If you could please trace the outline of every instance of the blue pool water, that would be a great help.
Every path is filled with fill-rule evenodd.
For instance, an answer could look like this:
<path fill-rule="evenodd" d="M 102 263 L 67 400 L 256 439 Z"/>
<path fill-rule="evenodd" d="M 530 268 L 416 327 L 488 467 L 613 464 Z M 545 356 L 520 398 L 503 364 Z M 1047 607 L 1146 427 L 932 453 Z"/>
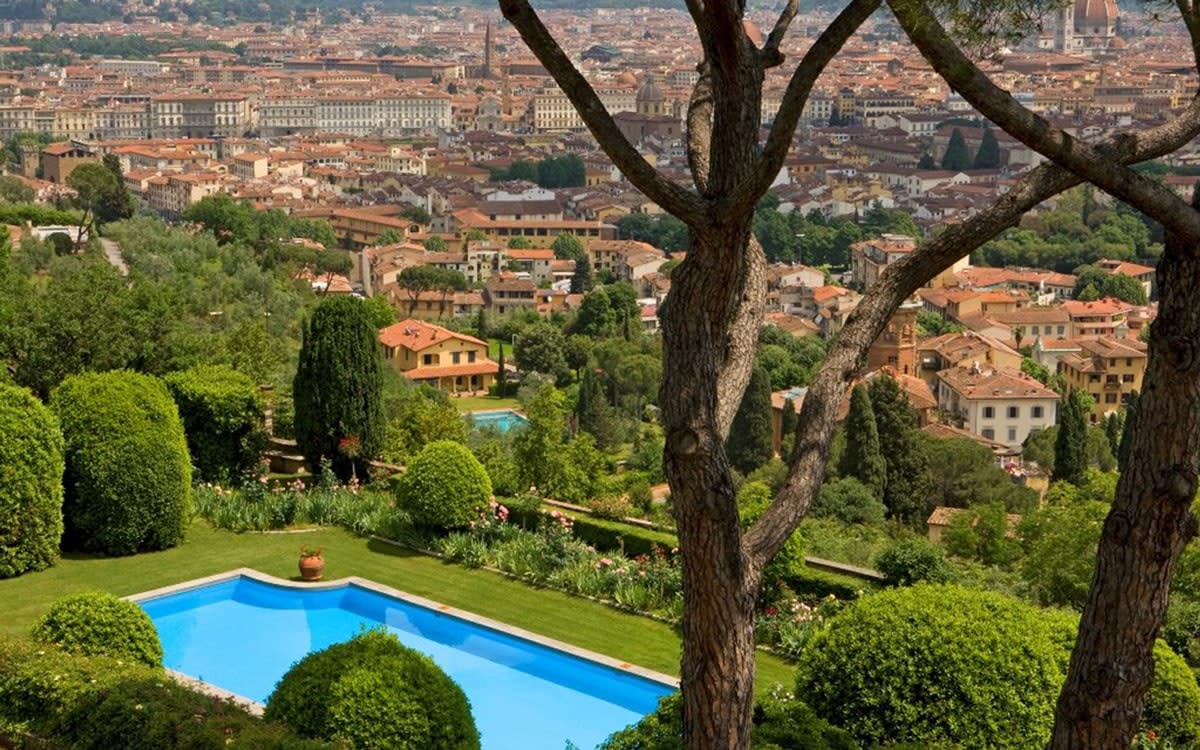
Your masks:
<path fill-rule="evenodd" d="M 472 412 L 470 416 L 475 428 L 496 428 L 500 433 L 505 433 L 514 428 L 523 426 L 529 422 L 525 417 L 515 411 L 509 410 L 483 411 Z"/>
<path fill-rule="evenodd" d="M 242 577 L 139 602 L 155 623 L 163 643 L 165 666 L 264 704 L 278 679 L 302 656 L 350 638 L 363 628 L 383 624 L 406 645 L 430 655 L 463 689 L 470 701 L 484 750 L 563 750 L 568 740 L 584 750 L 596 747 L 606 736 L 653 711 L 660 697 L 672 691 L 671 687 L 352 584 L 331 589 L 300 590 Z"/>

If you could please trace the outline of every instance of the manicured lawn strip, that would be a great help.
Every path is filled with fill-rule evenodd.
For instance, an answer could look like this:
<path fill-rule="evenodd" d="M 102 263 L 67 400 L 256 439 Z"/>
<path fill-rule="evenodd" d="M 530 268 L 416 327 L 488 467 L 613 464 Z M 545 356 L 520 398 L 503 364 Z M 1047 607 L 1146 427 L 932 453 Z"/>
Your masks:
<path fill-rule="evenodd" d="M 463 413 L 482 410 L 520 409 L 520 405 L 517 399 L 513 397 L 500 398 L 488 396 L 466 396 L 462 397 L 450 397 L 450 403 L 456 406 Z"/>
<path fill-rule="evenodd" d="M 245 566 L 279 577 L 296 578 L 299 545 L 325 547 L 326 579 L 355 575 L 667 674 L 677 674 L 681 640 L 672 626 L 552 590 L 544 590 L 488 571 L 474 570 L 331 528 L 304 534 L 238 534 L 215 530 L 198 521 L 190 530 L 186 544 L 176 549 L 121 558 L 72 557 L 47 570 L 0 581 L 0 635 L 24 635 L 55 599 L 72 592 L 103 589 L 123 596 Z M 794 668 L 781 659 L 760 652 L 758 659 L 760 692 L 779 682 L 791 689 L 794 681 Z"/>

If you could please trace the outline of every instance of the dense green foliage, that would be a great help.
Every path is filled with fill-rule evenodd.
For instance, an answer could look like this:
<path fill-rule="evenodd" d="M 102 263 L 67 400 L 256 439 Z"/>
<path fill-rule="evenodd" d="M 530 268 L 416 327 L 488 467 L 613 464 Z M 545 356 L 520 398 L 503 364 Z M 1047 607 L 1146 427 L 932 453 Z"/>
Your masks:
<path fill-rule="evenodd" d="M 846 444 L 838 469 L 839 476 L 855 478 L 878 496 L 883 496 L 887 478 L 887 468 L 880 450 L 880 440 L 874 413 L 866 384 L 859 383 L 851 392 L 850 404 L 845 426 Z"/>
<path fill-rule="evenodd" d="M 1052 480 L 1057 481 L 1066 481 L 1078 486 L 1083 484 L 1085 473 L 1088 467 L 1087 452 L 1087 415 L 1090 411 L 1090 397 L 1084 392 L 1077 389 L 1068 394 L 1060 403 L 1060 419 L 1056 436 Z"/>
<path fill-rule="evenodd" d="M 1096 266 L 1085 265 L 1075 269 L 1076 283 L 1073 294 L 1076 299 L 1087 300 L 1083 295 L 1084 290 L 1090 287 L 1096 292 L 1093 298 L 1112 297 L 1134 304 L 1143 305 L 1147 303 L 1147 294 L 1141 282 L 1129 276 L 1111 273 Z"/>
<path fill-rule="evenodd" d="M 1153 646 L 1154 677 L 1147 695 L 1141 724 L 1181 748 L 1192 748 L 1200 738 L 1200 691 L 1195 674 L 1182 657 L 1173 651 L 1167 643 L 1158 639 Z"/>
<path fill-rule="evenodd" d="M 732 466 L 745 475 L 771 460 L 774 453 L 773 444 L 773 421 L 770 380 L 763 368 L 755 365 L 744 395 L 731 425 L 725 448 Z"/>
<path fill-rule="evenodd" d="M 134 603 L 104 592 L 86 592 L 63 597 L 57 601 L 33 629 L 32 638 L 39 642 L 56 644 L 69 652 L 92 656 L 103 655 L 118 658 L 129 658 L 151 667 L 161 667 L 163 651 L 155 626 L 144 610 Z"/>
<path fill-rule="evenodd" d="M 321 750 L 332 745 L 298 738 L 280 726 L 263 722 L 234 704 L 197 693 L 163 676 L 162 671 L 112 656 L 87 656 L 68 653 L 58 647 L 18 640 L 0 640 L 0 727 L 25 730 L 54 746 L 88 750 L 221 750 L 230 746 L 270 750 Z"/>
<path fill-rule="evenodd" d="M 414 523 L 437 529 L 451 529 L 464 527 L 477 519 L 481 509 L 486 508 L 492 492 L 491 481 L 484 467 L 464 445 L 450 441 L 438 441 L 427 444 L 409 465 L 396 486 L 398 504 L 409 513 Z"/>
<path fill-rule="evenodd" d="M 569 437 L 566 425 L 566 400 L 563 394 L 548 383 L 540 386 L 524 403 L 524 412 L 529 422 L 512 439 L 511 456 L 519 490 L 534 487 L 544 496 L 575 503 L 581 503 L 591 498 L 599 480 L 605 473 L 605 459 L 596 448 L 594 439 L 585 432 Z"/>
<path fill-rule="evenodd" d="M 770 696 L 755 703 L 751 749 L 757 750 L 856 750 L 859 746 L 848 734 L 817 717 L 810 707 L 790 696 Z M 661 699 L 656 710 L 634 725 L 613 734 L 601 745 L 601 750 L 683 750 L 683 734 L 682 701 L 679 693 L 674 693 Z"/>
<path fill-rule="evenodd" d="M 346 740 L 355 748 L 374 750 L 479 750 L 479 738 L 465 694 L 430 658 L 400 644 L 395 637 L 381 630 L 372 630 L 304 657 L 285 674 L 268 700 L 264 719 L 281 722 L 305 737 Z"/>
<path fill-rule="evenodd" d="M 225 365 L 203 365 L 184 371 L 167 374 L 164 381 L 178 407 L 197 477 L 208 482 L 224 482 L 243 477 L 254 469 L 265 446 L 266 437 L 263 425 L 264 403 L 257 387 L 248 376 Z"/>
<path fill-rule="evenodd" d="M 1070 623 L 1005 596 L 955 587 L 921 584 L 862 598 L 834 619 L 827 630 L 814 637 L 803 657 L 797 687 L 821 716 L 847 729 L 862 743 L 951 741 L 973 749 L 1037 747 L 1045 741 L 1053 713 L 1054 699 L 1062 683 L 1071 634 Z"/>
<path fill-rule="evenodd" d="M 881 375 L 870 380 L 868 391 L 876 422 L 881 452 L 887 468 L 887 475 L 883 499 L 891 517 L 913 524 L 924 521 L 931 509 L 929 502 L 929 458 L 921 449 L 916 426 L 916 415 L 895 379 L 886 375 Z"/>
<path fill-rule="evenodd" d="M 1000 167 L 1001 158 L 998 140 L 990 127 L 985 126 L 972 166 L 973 169 L 996 169 Z"/>
<path fill-rule="evenodd" d="M 344 480 L 356 474 L 360 479 L 368 478 L 368 463 L 380 453 L 386 428 L 381 396 L 383 367 L 377 335 L 366 304 L 353 296 L 328 297 L 320 303 L 306 322 L 293 389 L 296 440 L 303 455 L 316 468 L 323 458 L 330 461 L 335 472 Z"/>
<path fill-rule="evenodd" d="M 1025 559 L 1021 567 L 1021 576 L 1030 586 L 1037 599 L 1045 604 L 1082 608 L 1087 598 L 1096 562 L 1096 553 L 1104 521 L 1109 511 L 1108 503 L 1081 499 L 1073 503 L 1049 506 L 1025 518 L 1020 527 L 1020 534 L 1025 552 Z"/>
<path fill-rule="evenodd" d="M 184 432 L 176 407 L 160 379 L 126 371 L 71 376 L 55 390 L 50 404 L 60 421 L 66 445 L 65 502 L 63 511 L 65 526 L 64 543 L 90 551 L 117 555 L 168 548 L 182 541 L 190 512 L 192 470 Z"/>
<path fill-rule="evenodd" d="M 54 415 L 25 389 L 0 383 L 0 476 L 0 579 L 46 568 L 57 560 L 63 528 L 62 507 L 63 499 L 64 445 L 61 431 Z"/>
<path fill-rule="evenodd" d="M 817 518 L 834 518 L 846 524 L 883 524 L 887 510 L 876 491 L 853 477 L 843 477 L 824 483 L 821 487 L 811 509 L 811 516 Z"/>
<path fill-rule="evenodd" d="M 877 556 L 874 564 L 876 569 L 883 573 L 889 586 L 910 586 L 920 582 L 939 583 L 947 582 L 952 575 L 941 549 L 932 545 L 922 537 L 912 537 L 891 545 Z"/>
<path fill-rule="evenodd" d="M 946 149 L 942 157 L 941 166 L 943 170 L 959 171 L 971 168 L 971 160 L 967 145 L 960 129 L 954 128 L 952 132 Z"/>

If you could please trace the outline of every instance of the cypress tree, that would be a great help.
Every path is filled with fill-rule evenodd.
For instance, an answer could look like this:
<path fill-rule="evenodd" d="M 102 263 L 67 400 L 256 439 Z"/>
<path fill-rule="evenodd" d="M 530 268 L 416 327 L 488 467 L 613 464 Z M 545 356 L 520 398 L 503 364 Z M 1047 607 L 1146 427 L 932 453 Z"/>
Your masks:
<path fill-rule="evenodd" d="M 725 447 L 731 464 L 741 473 L 748 474 L 769 461 L 773 455 L 773 420 L 769 377 L 764 369 L 756 365 L 739 408 L 734 418 Z"/>
<path fill-rule="evenodd" d="M 612 408 L 606 396 L 604 388 L 592 369 L 585 367 L 580 383 L 575 413 L 578 429 L 591 435 L 595 439 L 597 447 L 606 448 L 612 445 L 617 439 L 617 430 Z"/>
<path fill-rule="evenodd" d="M 506 393 L 506 374 L 505 349 L 503 341 L 501 341 L 499 347 L 497 385 L 497 391 L 496 395 L 501 398 L 505 397 Z"/>
<path fill-rule="evenodd" d="M 575 294 L 584 293 L 590 290 L 592 286 L 592 280 L 591 265 L 587 257 L 580 257 L 575 260 L 574 274 L 571 279 L 570 292 Z"/>
<path fill-rule="evenodd" d="M 881 454 L 886 466 L 886 477 L 883 500 L 891 516 L 912 524 L 923 522 L 930 511 L 929 502 L 930 471 L 928 457 L 916 436 L 916 415 L 896 380 L 889 375 L 881 375 L 871 380 L 868 391 L 875 418 Z"/>
<path fill-rule="evenodd" d="M 1116 455 L 1118 460 L 1118 470 L 1124 473 L 1131 447 L 1132 438 L 1135 429 L 1138 409 L 1139 393 L 1135 390 L 1130 393 L 1124 409 L 1122 430 Z"/>
<path fill-rule="evenodd" d="M 1088 465 L 1087 458 L 1087 450 L 1086 393 L 1077 389 L 1070 392 L 1062 401 L 1060 407 L 1061 411 L 1058 431 L 1055 444 L 1055 464 L 1051 481 L 1066 481 L 1077 486 L 1083 486 Z"/>
<path fill-rule="evenodd" d="M 880 440 L 875 416 L 867 386 L 859 383 L 852 391 L 847 419 L 845 424 L 846 446 L 839 465 L 839 474 L 843 477 L 853 477 L 869 487 L 877 497 L 882 497 L 886 485 L 887 467 L 880 450 Z"/>
<path fill-rule="evenodd" d="M 1110 412 L 1105 419 L 1104 425 L 1105 437 L 1114 456 L 1118 454 L 1123 428 L 1123 414 L 1119 412 Z"/>
<path fill-rule="evenodd" d="M 991 128 L 985 126 L 979 147 L 976 153 L 972 169 L 997 169 L 1000 165 L 1000 154 L 999 143 Z"/>
<path fill-rule="evenodd" d="M 798 418 L 792 398 L 785 399 L 781 420 L 781 428 L 780 433 L 781 449 L 785 462 L 792 451 L 789 449 L 794 446 L 794 440 L 789 441 L 789 438 L 793 438 L 797 431 L 798 425 Z"/>
<path fill-rule="evenodd" d="M 301 452 L 316 469 L 323 459 L 328 459 L 337 475 L 344 480 L 353 475 L 363 478 L 368 477 L 368 462 L 378 454 L 386 425 L 382 404 L 382 363 L 377 335 L 365 303 L 353 297 L 341 296 L 323 299 L 305 324 L 297 371 L 293 384 L 296 438 Z"/>
<path fill-rule="evenodd" d="M 958 128 L 954 128 L 941 162 L 942 169 L 947 170 L 960 171 L 968 168 L 970 164 L 970 157 L 964 137 Z"/>

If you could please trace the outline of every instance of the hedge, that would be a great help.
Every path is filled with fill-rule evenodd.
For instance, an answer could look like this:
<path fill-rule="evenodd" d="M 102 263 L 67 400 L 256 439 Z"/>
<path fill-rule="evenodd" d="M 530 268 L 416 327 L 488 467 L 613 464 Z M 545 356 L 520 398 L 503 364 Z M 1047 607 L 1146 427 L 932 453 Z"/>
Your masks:
<path fill-rule="evenodd" d="M 347 741 L 357 750 L 479 750 L 480 741 L 465 693 L 430 658 L 399 643 L 396 637 L 378 628 L 304 657 L 285 674 L 268 700 L 263 718 L 283 723 L 302 736 Z"/>
<path fill-rule="evenodd" d="M 87 373 L 67 378 L 52 394 L 51 406 L 61 422 L 66 445 L 65 502 L 64 506 L 65 542 L 70 546 L 105 554 L 120 555 L 177 546 L 183 539 L 190 511 L 191 465 L 179 413 L 161 380 L 124 370 L 103 373 Z"/>
<path fill-rule="evenodd" d="M 0 640 L 0 735 L 27 732 L 54 747 L 70 747 L 79 750 L 225 750 L 231 746 L 263 750 L 332 750 L 334 745 L 298 738 L 279 725 L 267 724 L 236 705 L 198 693 L 163 676 L 160 671 L 111 657 L 72 655 L 56 647 L 16 640 Z"/>
<path fill-rule="evenodd" d="M 32 636 L 35 641 L 56 644 L 68 652 L 89 655 L 103 655 L 119 658 L 129 658 L 151 667 L 162 666 L 163 649 L 153 622 L 143 609 L 136 604 L 106 592 L 85 592 L 59 598 L 33 628 Z"/>
<path fill-rule="evenodd" d="M 492 492 L 491 482 L 484 467 L 464 445 L 443 439 L 427 444 L 409 464 L 396 485 L 396 495 L 399 507 L 408 512 L 416 525 L 443 530 L 464 528 L 479 517 L 480 511 L 487 508 Z"/>
<path fill-rule="evenodd" d="M 0 384 L 0 484 L 0 579 L 47 568 L 57 559 L 63 528 L 62 508 L 63 500 L 64 444 L 58 420 L 26 389 Z"/>
<path fill-rule="evenodd" d="M 264 403 L 258 388 L 250 377 L 227 366 L 202 365 L 188 370 L 167 374 L 164 381 L 178 408 L 197 478 L 208 481 L 226 483 L 243 477 L 255 470 L 266 445 L 266 434 L 264 428 Z"/>

